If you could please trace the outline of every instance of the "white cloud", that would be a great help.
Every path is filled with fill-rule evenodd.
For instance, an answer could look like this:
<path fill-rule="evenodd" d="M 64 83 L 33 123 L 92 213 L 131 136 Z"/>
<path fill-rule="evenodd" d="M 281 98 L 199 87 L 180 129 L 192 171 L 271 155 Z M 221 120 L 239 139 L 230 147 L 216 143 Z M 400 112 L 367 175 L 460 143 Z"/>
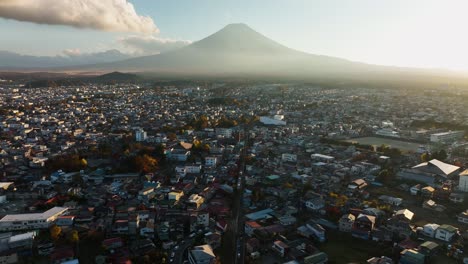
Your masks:
<path fill-rule="evenodd" d="M 154 36 L 128 36 L 122 38 L 118 40 L 120 44 L 122 44 L 125 48 L 131 52 L 145 55 L 150 54 L 156 54 L 167 51 L 172 50 L 183 47 L 191 43 L 191 41 L 183 40 L 179 40 L 159 38 Z"/>
<path fill-rule="evenodd" d="M 80 49 L 76 48 L 74 49 L 67 49 L 63 50 L 63 54 L 70 57 L 74 56 L 78 56 L 82 54 L 81 53 Z"/>
<path fill-rule="evenodd" d="M 79 28 L 88 28 L 106 31 L 128 32 L 143 33 L 147 34 L 160 33 L 152 18 L 146 16 L 142 16 L 137 14 L 132 4 L 124 0 L 0 0 L 0 17 L 11 19 L 36 23 L 41 24 L 62 25 L 66 25 Z"/>

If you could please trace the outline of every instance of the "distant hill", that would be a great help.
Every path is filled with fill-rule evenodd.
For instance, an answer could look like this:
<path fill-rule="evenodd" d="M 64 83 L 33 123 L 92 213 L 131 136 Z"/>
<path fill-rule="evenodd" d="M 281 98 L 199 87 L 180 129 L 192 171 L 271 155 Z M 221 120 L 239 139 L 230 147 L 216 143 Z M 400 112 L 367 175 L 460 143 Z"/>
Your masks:
<path fill-rule="evenodd" d="M 124 73 L 115 71 L 110 73 L 109 73 L 95 77 L 92 80 L 96 82 L 101 82 L 105 83 L 110 82 L 132 82 L 140 80 L 141 78 L 135 74 L 129 73 Z"/>
<path fill-rule="evenodd" d="M 131 56 L 114 49 L 115 50 L 109 50 L 102 52 L 80 54 L 57 56 L 40 56 L 24 55 L 7 51 L 0 51 L 0 69 L 5 69 L 9 70 L 16 69 L 33 69 L 71 66 L 113 62 L 131 58 Z"/>
<path fill-rule="evenodd" d="M 73 86 L 79 86 L 88 84 L 93 83 L 105 84 L 126 83 L 134 83 L 143 79 L 135 74 L 118 72 L 112 72 L 107 74 L 96 76 L 87 76 L 64 78 L 46 79 L 42 79 L 36 80 L 26 83 L 26 87 L 34 88 L 45 87 Z"/>

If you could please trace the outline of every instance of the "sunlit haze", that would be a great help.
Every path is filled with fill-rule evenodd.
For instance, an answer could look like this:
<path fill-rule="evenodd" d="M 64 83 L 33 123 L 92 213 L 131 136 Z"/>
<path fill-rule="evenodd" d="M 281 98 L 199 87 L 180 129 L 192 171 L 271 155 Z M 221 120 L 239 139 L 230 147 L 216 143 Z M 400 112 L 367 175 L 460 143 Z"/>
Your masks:
<path fill-rule="evenodd" d="M 87 23 L 72 21 L 72 17 L 81 19 L 72 12 L 66 12 L 70 19 L 61 17 L 53 18 L 53 13 L 61 8 L 66 9 L 68 4 L 48 1 L 19 0 L 0 3 L 0 33 L 1 37 L 0 50 L 38 56 L 48 56 L 92 53 L 115 49 L 127 54 L 138 55 L 154 54 L 201 39 L 231 23 L 245 23 L 257 31 L 286 46 L 313 54 L 326 55 L 374 64 L 461 70 L 468 70 L 468 38 L 466 33 L 468 1 L 445 1 L 423 0 L 408 1 L 400 0 L 379 1 L 369 0 L 337 0 L 317 1 L 299 0 L 295 1 L 267 0 L 254 1 L 246 0 L 228 2 L 204 0 L 198 1 L 158 1 L 132 0 L 134 14 L 128 6 L 120 5 L 115 8 L 106 10 L 109 14 L 96 17 Z M 111 23 L 109 17 L 119 12 L 125 12 L 125 21 L 121 23 Z M 49 8 L 33 10 L 31 2 L 50 2 L 54 8 Z M 13 13 L 7 6 L 15 2 L 22 9 Z M 122 2 L 107 0 L 95 10 L 106 9 L 105 3 Z M 136 42 L 136 38 L 145 40 L 146 46 Z M 40 21 L 49 16 L 51 21 Z M 45 12 L 43 17 L 37 12 Z"/>

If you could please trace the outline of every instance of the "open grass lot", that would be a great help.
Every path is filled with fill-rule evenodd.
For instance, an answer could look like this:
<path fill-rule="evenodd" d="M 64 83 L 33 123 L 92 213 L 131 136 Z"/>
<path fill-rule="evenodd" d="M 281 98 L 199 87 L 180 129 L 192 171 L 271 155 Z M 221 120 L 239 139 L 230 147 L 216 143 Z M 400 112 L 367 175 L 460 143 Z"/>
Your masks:
<path fill-rule="evenodd" d="M 384 245 L 371 241 L 364 240 L 352 237 L 350 234 L 334 231 L 327 231 L 328 241 L 319 246 L 320 250 L 328 254 L 329 263 L 339 264 L 343 263 L 365 263 L 369 258 L 383 255 L 392 256 L 392 250 L 391 245 Z"/>
<path fill-rule="evenodd" d="M 380 146 L 383 144 L 387 145 L 393 148 L 397 148 L 404 152 L 416 151 L 421 144 L 417 143 L 413 143 L 404 141 L 397 140 L 385 138 L 373 137 L 363 137 L 361 138 L 355 138 L 347 140 L 345 140 L 346 142 L 355 143 L 366 145 Z"/>
<path fill-rule="evenodd" d="M 351 234 L 334 231 L 328 231 L 327 233 L 328 241 L 318 247 L 328 255 L 329 259 L 329 263 L 334 264 L 357 263 L 364 263 L 371 257 L 384 255 L 391 256 L 392 254 L 392 249 L 391 245 L 385 245 L 352 237 Z"/>
<path fill-rule="evenodd" d="M 346 233 L 328 231 L 327 234 L 328 238 L 327 242 L 319 246 L 320 250 L 328 254 L 329 262 L 327 263 L 334 264 L 365 263 L 369 259 L 373 257 L 385 256 L 394 257 L 398 256 L 400 252 L 393 252 L 392 245 L 379 243 L 372 241 L 368 241 L 352 237 L 350 234 Z M 454 264 L 459 263 L 455 259 L 448 257 L 442 253 L 429 259 L 429 264 L 436 264 L 440 263 L 449 264 Z"/>

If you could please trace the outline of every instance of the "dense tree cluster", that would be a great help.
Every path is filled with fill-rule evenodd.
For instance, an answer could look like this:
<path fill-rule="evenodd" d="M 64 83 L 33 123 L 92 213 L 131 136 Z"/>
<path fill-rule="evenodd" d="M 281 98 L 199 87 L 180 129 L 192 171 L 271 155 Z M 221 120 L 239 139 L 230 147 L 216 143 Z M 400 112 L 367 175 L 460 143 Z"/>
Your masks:
<path fill-rule="evenodd" d="M 432 153 L 430 153 L 426 152 L 421 155 L 421 161 L 425 162 L 429 161 L 433 159 L 438 159 L 436 160 L 444 161 L 447 159 L 447 155 L 446 151 L 442 149 L 443 150 L 436 151 Z"/>
<path fill-rule="evenodd" d="M 87 160 L 83 157 L 77 154 L 69 154 L 67 155 L 63 155 L 52 158 L 47 161 L 45 166 L 48 171 L 55 171 L 60 169 L 66 171 L 70 172 L 73 171 L 78 171 L 86 168 L 87 166 Z"/>
<path fill-rule="evenodd" d="M 392 158 L 396 158 L 401 156 L 401 150 L 397 148 L 391 148 L 390 146 L 383 144 L 379 147 L 377 147 L 377 151 L 384 153 L 382 154 L 384 155 Z"/>
<path fill-rule="evenodd" d="M 208 105 L 217 106 L 238 106 L 242 105 L 242 102 L 238 101 L 238 99 L 234 98 L 228 98 L 216 97 L 208 100 Z"/>

